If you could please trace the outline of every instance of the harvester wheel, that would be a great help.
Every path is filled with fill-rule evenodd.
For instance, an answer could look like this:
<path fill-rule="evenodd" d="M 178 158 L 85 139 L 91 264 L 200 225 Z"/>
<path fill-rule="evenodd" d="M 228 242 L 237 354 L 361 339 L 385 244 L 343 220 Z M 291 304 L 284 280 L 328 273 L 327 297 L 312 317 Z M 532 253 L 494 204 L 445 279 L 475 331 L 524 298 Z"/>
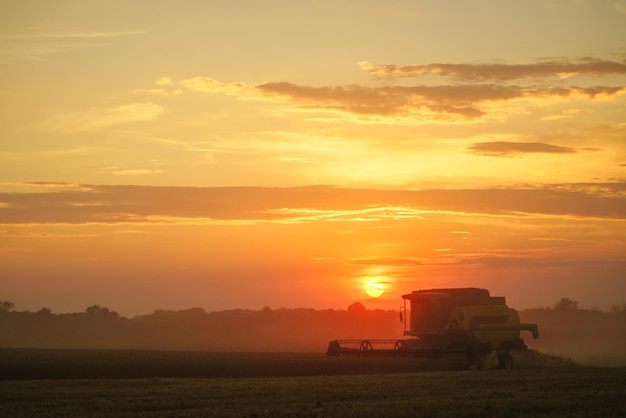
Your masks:
<path fill-rule="evenodd" d="M 508 370 L 513 368 L 513 360 L 510 354 L 506 352 L 503 352 L 498 354 L 498 358 L 499 362 L 498 369 L 504 369 Z"/>

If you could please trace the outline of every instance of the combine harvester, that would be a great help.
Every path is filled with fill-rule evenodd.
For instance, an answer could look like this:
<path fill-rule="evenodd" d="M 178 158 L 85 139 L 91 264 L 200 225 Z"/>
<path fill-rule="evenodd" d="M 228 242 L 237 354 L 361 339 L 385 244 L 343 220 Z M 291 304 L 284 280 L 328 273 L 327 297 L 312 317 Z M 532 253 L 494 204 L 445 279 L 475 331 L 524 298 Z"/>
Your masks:
<path fill-rule="evenodd" d="M 530 331 L 535 339 L 539 337 L 537 324 L 521 324 L 517 311 L 507 306 L 504 297 L 491 297 L 488 290 L 476 288 L 454 288 L 452 289 L 435 289 L 414 291 L 409 294 L 403 295 L 404 305 L 400 312 L 400 319 L 405 325 L 404 335 L 412 338 L 397 340 L 334 340 L 329 343 L 327 352 L 329 356 L 348 355 L 381 355 L 437 358 L 453 354 L 465 356 L 468 365 L 471 369 L 509 369 L 513 367 L 513 360 L 508 351 L 515 350 L 526 350 L 527 346 L 520 337 L 520 331 L 525 330 Z M 410 304 L 409 317 L 410 324 L 407 330 L 407 300 Z"/>

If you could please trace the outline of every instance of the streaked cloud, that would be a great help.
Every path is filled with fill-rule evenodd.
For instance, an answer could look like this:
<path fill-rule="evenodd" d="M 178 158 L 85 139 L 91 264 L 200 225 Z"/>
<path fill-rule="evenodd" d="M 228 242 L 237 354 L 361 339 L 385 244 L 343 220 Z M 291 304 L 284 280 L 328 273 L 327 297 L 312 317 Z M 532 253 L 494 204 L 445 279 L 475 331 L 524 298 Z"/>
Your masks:
<path fill-rule="evenodd" d="M 83 189 L 55 185 L 58 191 L 31 193 L 0 193 L 0 218 L 5 225 L 13 224 L 150 223 L 197 223 L 202 224 L 215 222 L 254 223 L 371 222 L 389 222 L 419 219 L 436 216 L 505 216 L 526 218 L 532 216 L 588 217 L 622 220 L 626 219 L 626 182 L 578 184 L 472 190 L 391 190 L 351 189 L 323 186 L 287 188 L 234 187 L 195 187 L 103 186 L 85 185 Z"/>
<path fill-rule="evenodd" d="M 521 142 L 513 142 L 498 141 L 494 142 L 489 142 L 477 143 L 468 148 L 472 151 L 477 154 L 495 156 L 512 156 L 531 153 L 569 154 L 578 152 L 573 148 L 560 146 L 543 143 Z"/>
<path fill-rule="evenodd" d="M 79 238 L 84 238 L 95 237 L 99 234 L 85 234 L 87 233 L 79 234 L 63 234 L 57 233 L 35 232 L 27 232 L 10 230 L 8 231 L 4 231 L 3 234 L 10 237 L 23 238 L 66 238 L 70 239 Z"/>
<path fill-rule="evenodd" d="M 95 147 L 80 146 L 71 148 L 52 150 L 42 150 L 41 152 L 47 155 L 52 156 L 59 156 L 80 155 L 95 153 L 101 150 Z"/>
<path fill-rule="evenodd" d="M 155 88 L 139 88 L 131 90 L 133 93 L 146 94 L 152 94 L 166 96 L 182 94 L 183 93 L 182 89 L 178 88 L 174 88 L 175 84 L 173 80 L 169 77 L 162 77 L 155 81 L 154 84 L 159 87 Z"/>
<path fill-rule="evenodd" d="M 282 215 L 281 216 L 287 215 L 290 217 L 286 221 L 290 223 L 308 223 L 322 220 L 332 222 L 373 222 L 386 220 L 413 219 L 421 219 L 423 214 L 419 209 L 403 206 L 393 206 L 389 207 L 376 205 L 375 207 L 371 207 L 348 209 L 327 209 L 305 208 L 290 208 L 270 209 L 266 213 Z"/>
<path fill-rule="evenodd" d="M 403 66 L 394 64 L 374 65 L 364 61 L 359 64 L 362 70 L 374 76 L 388 76 L 417 77 L 429 75 L 448 77 L 463 81 L 479 82 L 492 81 L 506 81 L 519 79 L 556 77 L 562 79 L 578 75 L 597 77 L 608 75 L 626 75 L 626 62 L 608 61 L 590 57 L 576 62 L 571 62 L 565 59 L 559 61 L 541 62 L 529 64 L 470 64 L 436 63 L 421 65 L 407 65 Z"/>
<path fill-rule="evenodd" d="M 371 258 L 365 259 L 359 258 L 349 260 L 350 264 L 361 265 L 368 265 L 391 266 L 401 267 L 414 266 L 418 266 L 423 264 L 428 260 L 423 258 L 417 258 Z"/>
<path fill-rule="evenodd" d="M 176 90 L 172 92 L 169 91 L 164 89 L 154 88 L 150 88 L 152 89 L 133 89 L 132 91 L 133 93 L 144 94 L 148 94 L 161 95 L 166 96 L 174 94 L 180 94 L 183 92 L 180 90 Z"/>
<path fill-rule="evenodd" d="M 566 109 L 557 114 L 554 114 L 546 116 L 541 118 L 541 120 L 554 120 L 569 119 L 573 118 L 577 115 L 579 114 L 581 109 Z"/>
<path fill-rule="evenodd" d="M 94 190 L 89 186 L 75 183 L 53 182 L 0 182 L 0 193 L 25 193 L 29 194 L 42 192 L 49 193 L 53 190 L 58 192 L 71 191 L 81 191 L 86 192 Z"/>
<path fill-rule="evenodd" d="M 88 31 L 66 32 L 28 32 L 0 35 L 0 56 L 8 61 L 43 60 L 48 56 L 57 53 L 74 52 L 82 50 L 102 44 L 104 40 L 109 40 L 113 38 L 117 38 L 144 34 L 145 32 L 141 30 L 130 30 L 126 31 Z"/>
<path fill-rule="evenodd" d="M 320 87 L 300 85 L 288 82 L 273 82 L 252 86 L 242 82 L 222 83 L 214 79 L 205 77 L 198 77 L 180 82 L 188 89 L 199 92 L 228 94 L 242 98 L 269 98 L 281 100 L 299 110 L 315 112 L 332 111 L 363 117 L 375 116 L 382 117 L 400 117 L 410 119 L 451 119 L 472 120 L 484 116 L 487 111 L 483 104 L 521 100 L 573 99 L 579 97 L 586 100 L 614 96 L 624 91 L 624 86 L 593 86 L 589 87 L 565 86 L 534 86 L 526 87 L 510 85 L 486 84 L 437 85 L 433 86 L 422 85 L 416 86 L 389 85 L 380 87 L 371 87 L 359 85 L 337 86 L 324 86 Z"/>
<path fill-rule="evenodd" d="M 210 77 L 196 77 L 194 78 L 181 81 L 182 86 L 194 91 L 210 93 L 221 93 L 242 96 L 244 97 L 257 94 L 255 88 L 242 82 L 223 83 Z"/>
<path fill-rule="evenodd" d="M 163 170 L 155 169 L 124 169 L 122 170 L 113 170 L 112 169 L 111 174 L 127 176 L 134 176 L 150 174 L 161 173 L 162 171 Z"/>
<path fill-rule="evenodd" d="M 65 134 L 69 134 L 102 129 L 117 125 L 136 122 L 140 122 L 153 120 L 165 112 L 165 108 L 159 105 L 152 103 L 133 103 L 109 108 L 63 113 L 55 115 L 40 125 L 40 129 L 53 131 Z"/>
<path fill-rule="evenodd" d="M 155 81 L 156 86 L 157 85 L 162 85 L 160 86 L 167 85 L 169 86 L 174 85 L 174 83 L 170 77 L 162 77 Z"/>
<path fill-rule="evenodd" d="M 122 36 L 144 34 L 146 31 L 138 30 L 131 30 L 127 31 L 97 32 L 57 32 L 59 33 L 51 32 L 27 33 L 12 34 L 0 35 L 0 40 L 20 40 L 24 39 L 28 40 L 33 39 L 81 39 L 104 38 L 109 38 Z"/>

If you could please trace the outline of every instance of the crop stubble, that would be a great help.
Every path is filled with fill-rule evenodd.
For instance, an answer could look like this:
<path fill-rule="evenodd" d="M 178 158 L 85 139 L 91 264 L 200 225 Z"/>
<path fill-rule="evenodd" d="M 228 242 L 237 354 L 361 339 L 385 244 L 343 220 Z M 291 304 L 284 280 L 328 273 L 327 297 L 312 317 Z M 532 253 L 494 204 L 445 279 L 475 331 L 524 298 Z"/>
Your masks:
<path fill-rule="evenodd" d="M 264 377 L 132 377 L 138 370 L 153 371 L 139 368 L 133 353 L 108 353 L 108 363 L 122 369 L 116 372 L 122 377 L 124 367 L 131 368 L 127 378 L 46 378 L 6 379 L 0 381 L 0 416 L 22 417 L 75 416 L 149 416 L 186 417 L 205 416 L 225 417 L 268 416 L 332 417 L 380 416 L 385 417 L 420 416 L 626 416 L 626 369 L 595 369 L 572 367 L 548 367 L 488 372 L 423 370 L 399 373 L 397 369 L 407 359 L 332 359 L 319 354 L 219 353 L 195 355 L 191 353 L 153 353 L 163 364 L 163 370 L 172 370 L 181 365 L 180 358 L 186 358 L 188 369 L 194 364 L 205 372 L 210 369 L 206 364 L 217 364 L 221 361 L 230 366 L 215 370 L 238 369 L 235 365 L 239 360 L 250 376 L 259 375 Z M 77 353 L 73 373 L 92 364 L 107 363 L 107 352 Z M 65 356 L 70 353 L 26 353 L 31 362 L 38 354 L 40 367 L 57 355 Z M 382 371 L 361 373 L 372 360 L 382 369 L 386 363 L 389 373 Z M 344 366 L 334 375 L 319 365 Z M 2 357 L 0 371 L 6 371 L 6 357 Z M 65 359 L 64 367 L 72 366 L 72 361 Z"/>

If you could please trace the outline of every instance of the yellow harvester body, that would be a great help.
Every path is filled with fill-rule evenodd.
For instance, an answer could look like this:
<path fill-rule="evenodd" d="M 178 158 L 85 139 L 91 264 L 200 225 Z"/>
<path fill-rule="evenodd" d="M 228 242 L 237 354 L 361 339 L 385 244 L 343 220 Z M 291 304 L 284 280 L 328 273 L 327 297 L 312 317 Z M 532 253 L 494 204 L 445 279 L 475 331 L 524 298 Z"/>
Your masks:
<path fill-rule="evenodd" d="M 461 353 L 465 355 L 471 367 L 480 368 L 489 363 L 486 359 L 495 359 L 496 366 L 502 368 L 512 368 L 512 357 L 507 353 L 511 350 L 525 350 L 526 346 L 520 336 L 521 331 L 530 331 L 534 338 L 538 338 L 538 329 L 536 324 L 522 324 L 517 311 L 507 306 L 504 297 L 491 297 L 488 290 L 475 288 L 453 288 L 420 290 L 402 296 L 405 303 L 401 313 L 401 319 L 405 324 L 404 335 L 412 338 L 397 340 L 335 340 L 330 342 L 327 353 L 331 355 L 354 354 L 382 354 L 426 356 L 434 357 L 448 353 Z"/>

